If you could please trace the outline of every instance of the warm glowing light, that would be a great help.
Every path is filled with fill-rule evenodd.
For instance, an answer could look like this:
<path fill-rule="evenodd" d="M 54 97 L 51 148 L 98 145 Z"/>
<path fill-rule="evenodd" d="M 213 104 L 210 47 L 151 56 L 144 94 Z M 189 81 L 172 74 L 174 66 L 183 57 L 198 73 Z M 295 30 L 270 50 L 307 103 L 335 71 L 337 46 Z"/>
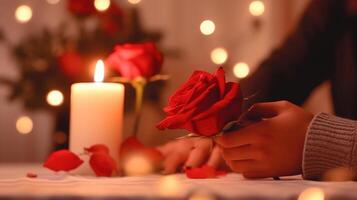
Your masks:
<path fill-rule="evenodd" d="M 58 90 L 53 90 L 51 91 L 47 94 L 47 103 L 52 106 L 58 106 L 62 104 L 64 99 L 63 93 Z"/>
<path fill-rule="evenodd" d="M 104 62 L 102 60 L 98 60 L 96 64 L 96 66 L 94 76 L 94 81 L 97 82 L 103 82 L 104 78 Z"/>
<path fill-rule="evenodd" d="M 31 20 L 32 16 L 32 11 L 31 7 L 30 7 L 26 5 L 22 5 L 18 7 L 17 8 L 15 12 L 15 17 L 18 22 L 22 23 L 26 23 Z"/>
<path fill-rule="evenodd" d="M 54 5 L 59 3 L 61 1 L 59 0 L 47 0 L 47 3 Z"/>
<path fill-rule="evenodd" d="M 33 122 L 30 117 L 26 116 L 22 116 L 18 118 L 16 122 L 16 127 L 17 131 L 21 134 L 26 134 L 30 133 L 33 129 Z"/>
<path fill-rule="evenodd" d="M 213 21 L 209 20 L 204 20 L 200 25 L 200 30 L 202 34 L 206 35 L 210 35 L 214 33 L 215 29 L 215 23 Z"/>
<path fill-rule="evenodd" d="M 141 0 L 129 0 L 127 1 L 131 4 L 137 4 L 141 2 Z"/>
<path fill-rule="evenodd" d="M 145 157 L 143 155 L 137 154 L 135 154 L 126 159 L 126 160 L 124 163 L 124 171 L 126 175 L 131 176 L 141 176 L 149 174 L 153 172 L 153 166 L 149 160 Z"/>
<path fill-rule="evenodd" d="M 225 63 L 228 57 L 228 53 L 227 53 L 226 49 L 222 48 L 216 48 L 212 50 L 211 55 L 211 59 L 213 63 L 217 64 L 221 64 Z"/>
<path fill-rule="evenodd" d="M 188 199 L 189 200 L 216 200 L 216 197 L 210 193 L 206 191 L 197 191 L 193 193 L 192 193 Z"/>
<path fill-rule="evenodd" d="M 99 11 L 104 11 L 108 9 L 109 7 L 111 2 L 109 1 L 111 0 L 95 0 L 94 3 L 95 8 Z"/>
<path fill-rule="evenodd" d="M 324 200 L 324 193 L 322 189 L 314 187 L 310 188 L 308 188 L 303 191 L 299 196 L 298 200 Z"/>
<path fill-rule="evenodd" d="M 235 64 L 233 68 L 233 72 L 236 77 L 241 79 L 247 77 L 249 75 L 250 69 L 248 65 L 248 64 L 241 62 L 236 64 Z"/>
<path fill-rule="evenodd" d="M 323 179 L 325 181 L 351 181 L 354 179 L 354 175 L 350 168 L 344 167 L 337 167 L 339 168 L 334 168 L 329 170 L 324 174 Z"/>
<path fill-rule="evenodd" d="M 265 6 L 263 2 L 261 1 L 252 1 L 249 6 L 249 10 L 251 14 L 251 15 L 256 16 L 260 16 L 264 14 L 265 10 Z"/>
<path fill-rule="evenodd" d="M 171 176 L 166 176 L 160 179 L 158 187 L 159 191 L 160 194 L 164 196 L 174 196 L 178 194 L 182 193 L 182 185 L 175 175 L 169 175 Z"/>

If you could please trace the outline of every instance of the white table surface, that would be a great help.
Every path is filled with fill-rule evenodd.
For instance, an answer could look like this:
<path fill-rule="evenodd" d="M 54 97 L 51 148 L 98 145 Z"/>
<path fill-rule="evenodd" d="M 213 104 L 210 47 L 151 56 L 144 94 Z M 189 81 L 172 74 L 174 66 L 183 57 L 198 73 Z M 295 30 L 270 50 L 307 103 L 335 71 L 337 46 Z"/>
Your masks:
<path fill-rule="evenodd" d="M 327 200 L 340 199 L 357 199 L 357 182 L 319 182 L 302 180 L 300 176 L 288 177 L 278 181 L 270 179 L 252 180 L 245 180 L 240 174 L 229 174 L 225 177 L 216 179 L 187 179 L 184 174 L 177 174 L 168 176 L 158 175 L 152 175 L 140 177 L 125 177 L 103 178 L 76 176 L 70 175 L 63 173 L 55 174 L 43 168 L 38 164 L 0 164 L 0 199 L 108 199 L 187 199 L 189 195 L 198 191 L 205 191 L 214 194 L 217 199 L 297 199 L 298 195 L 305 189 L 311 187 L 320 187 L 324 192 Z M 26 175 L 29 171 L 39 174 L 39 178 L 27 178 Z"/>

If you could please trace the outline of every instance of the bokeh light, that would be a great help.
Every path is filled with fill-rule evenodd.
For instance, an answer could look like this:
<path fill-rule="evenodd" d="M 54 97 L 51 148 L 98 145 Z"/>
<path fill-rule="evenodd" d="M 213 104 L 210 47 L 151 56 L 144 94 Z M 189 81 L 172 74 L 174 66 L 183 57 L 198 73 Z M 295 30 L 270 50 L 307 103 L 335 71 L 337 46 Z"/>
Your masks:
<path fill-rule="evenodd" d="M 26 23 L 31 20 L 32 16 L 32 11 L 31 7 L 30 7 L 26 5 L 21 5 L 19 6 L 18 6 L 15 12 L 15 17 L 18 22 L 22 23 Z"/>
<path fill-rule="evenodd" d="M 310 187 L 312 188 L 308 188 L 303 191 L 299 196 L 298 200 L 324 200 L 325 196 L 323 190 L 319 188 L 315 187 Z"/>
<path fill-rule="evenodd" d="M 48 3 L 54 5 L 59 3 L 61 1 L 59 0 L 46 0 L 47 2 Z"/>
<path fill-rule="evenodd" d="M 227 53 L 226 49 L 219 47 L 220 48 L 216 48 L 212 50 L 211 54 L 211 58 L 212 62 L 219 65 L 220 64 L 221 64 L 225 63 L 228 57 L 228 53 Z"/>
<path fill-rule="evenodd" d="M 214 33 L 215 29 L 215 23 L 213 21 L 209 20 L 203 20 L 205 21 L 201 22 L 200 26 L 200 30 L 202 34 L 206 35 L 210 35 Z"/>
<path fill-rule="evenodd" d="M 166 176 L 162 177 L 159 181 L 158 188 L 159 193 L 163 196 L 168 196 L 166 197 L 175 196 L 179 194 L 182 193 L 183 188 L 181 183 L 175 175 L 168 175 L 170 176 Z"/>
<path fill-rule="evenodd" d="M 133 154 L 126 159 L 124 163 L 124 171 L 126 175 L 131 176 L 140 176 L 147 175 L 153 172 L 154 167 L 153 166 L 151 162 L 144 156 L 140 154 Z"/>
<path fill-rule="evenodd" d="M 95 0 L 94 3 L 94 5 L 97 10 L 102 12 L 103 11 L 107 10 L 109 7 L 111 2 L 109 1 L 111 0 Z"/>
<path fill-rule="evenodd" d="M 344 167 L 337 167 L 339 168 L 334 168 L 329 170 L 324 174 L 323 179 L 325 181 L 351 181 L 354 179 L 354 175 L 350 168 Z"/>
<path fill-rule="evenodd" d="M 217 199 L 213 194 L 208 192 L 208 191 L 201 190 L 193 192 L 189 197 L 188 200 L 215 200 Z"/>
<path fill-rule="evenodd" d="M 261 1 L 252 1 L 249 6 L 249 13 L 250 11 L 251 15 L 256 16 L 260 16 L 264 14 L 265 10 L 265 6 L 263 2 Z"/>
<path fill-rule="evenodd" d="M 52 106 L 58 106 L 62 104 L 64 99 L 63 93 L 58 90 L 53 90 L 51 91 L 47 94 L 47 103 Z"/>
<path fill-rule="evenodd" d="M 29 134 L 33 129 L 33 122 L 31 118 L 27 116 L 22 116 L 18 118 L 16 122 L 16 127 L 17 131 L 21 134 Z"/>
<path fill-rule="evenodd" d="M 236 77 L 241 79 L 247 77 L 249 75 L 250 69 L 248 65 L 249 64 L 247 64 L 243 62 L 238 62 L 240 63 L 235 64 L 233 68 L 233 72 Z"/>
<path fill-rule="evenodd" d="M 127 1 L 131 4 L 137 4 L 141 2 L 141 0 L 129 0 Z"/>

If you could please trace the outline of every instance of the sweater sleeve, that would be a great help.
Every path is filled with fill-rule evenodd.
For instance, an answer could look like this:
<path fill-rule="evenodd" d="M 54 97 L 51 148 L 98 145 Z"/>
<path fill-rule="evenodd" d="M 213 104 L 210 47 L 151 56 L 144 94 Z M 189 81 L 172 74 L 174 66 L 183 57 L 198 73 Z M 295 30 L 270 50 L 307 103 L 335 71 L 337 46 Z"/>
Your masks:
<path fill-rule="evenodd" d="M 357 174 L 357 121 L 355 121 L 338 117 L 324 113 L 320 113 L 314 117 L 310 124 L 306 137 L 303 156 L 303 177 L 306 179 L 320 179 L 326 171 L 339 167 L 348 167 L 355 174 Z"/>

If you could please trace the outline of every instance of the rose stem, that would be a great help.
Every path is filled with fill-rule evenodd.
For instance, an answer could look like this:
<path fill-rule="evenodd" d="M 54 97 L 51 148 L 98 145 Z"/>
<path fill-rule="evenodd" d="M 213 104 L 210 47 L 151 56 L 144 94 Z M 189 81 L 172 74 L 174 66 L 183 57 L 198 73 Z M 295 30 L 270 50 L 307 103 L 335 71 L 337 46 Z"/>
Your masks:
<path fill-rule="evenodd" d="M 133 136 L 136 137 L 138 133 L 139 125 L 140 124 L 141 112 L 143 97 L 145 85 L 145 81 L 138 79 L 140 80 L 134 80 L 132 84 L 135 90 L 136 99 L 135 108 L 135 115 L 133 131 Z"/>

